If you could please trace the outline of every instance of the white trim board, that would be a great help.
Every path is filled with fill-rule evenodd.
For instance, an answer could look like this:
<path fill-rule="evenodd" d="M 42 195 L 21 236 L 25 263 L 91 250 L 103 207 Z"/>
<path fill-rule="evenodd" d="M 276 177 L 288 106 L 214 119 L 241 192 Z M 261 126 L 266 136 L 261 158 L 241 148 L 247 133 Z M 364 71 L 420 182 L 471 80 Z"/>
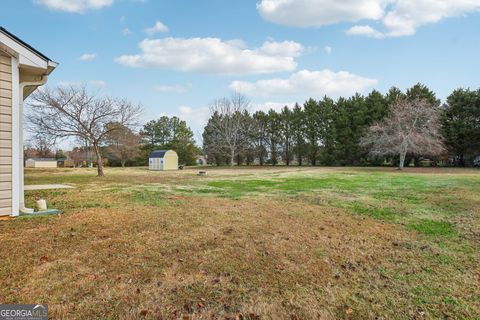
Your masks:
<path fill-rule="evenodd" d="M 20 201 L 20 183 L 24 183 L 20 181 L 20 170 L 23 170 L 23 165 L 20 164 L 20 157 L 23 152 L 20 148 L 20 95 L 19 62 L 17 58 L 13 57 L 11 58 L 12 72 L 12 216 L 18 216 L 20 211 L 19 205 Z"/>

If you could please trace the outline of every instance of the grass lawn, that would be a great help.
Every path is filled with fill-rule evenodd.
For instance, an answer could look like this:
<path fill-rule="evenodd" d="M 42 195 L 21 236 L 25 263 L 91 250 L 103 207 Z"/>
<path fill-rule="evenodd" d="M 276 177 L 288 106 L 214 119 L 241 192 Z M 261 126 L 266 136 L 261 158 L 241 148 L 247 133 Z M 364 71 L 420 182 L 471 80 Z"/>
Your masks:
<path fill-rule="evenodd" d="M 105 178 L 96 178 L 94 169 L 26 170 L 26 184 L 67 183 L 77 188 L 71 189 L 26 192 L 27 202 L 30 207 L 39 196 L 47 199 L 49 206 L 64 210 L 64 215 L 0 221 L 0 303 L 48 303 L 51 317 L 70 319 L 174 319 L 189 314 L 200 319 L 480 319 L 480 170 L 408 169 L 402 173 L 390 168 L 267 168 L 207 168 L 208 176 L 198 177 L 196 168 L 173 172 L 149 172 L 146 168 L 107 169 Z"/>

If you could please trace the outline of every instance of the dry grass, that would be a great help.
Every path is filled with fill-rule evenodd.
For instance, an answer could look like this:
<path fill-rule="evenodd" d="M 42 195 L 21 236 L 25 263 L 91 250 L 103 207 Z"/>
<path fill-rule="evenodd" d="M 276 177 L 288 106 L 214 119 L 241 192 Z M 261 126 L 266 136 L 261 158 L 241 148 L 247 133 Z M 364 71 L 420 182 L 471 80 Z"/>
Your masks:
<path fill-rule="evenodd" d="M 480 175 L 478 171 L 438 170 L 422 170 L 410 173 L 411 188 L 424 188 L 421 175 L 432 189 L 418 200 L 403 187 L 392 182 L 392 190 L 411 197 L 403 202 L 390 195 L 391 190 L 376 190 L 369 177 L 378 173 L 384 179 L 403 179 L 402 174 L 386 169 L 269 168 L 265 169 L 211 169 L 207 177 L 197 178 L 194 170 L 153 174 L 143 169 L 109 169 L 105 179 L 96 179 L 90 170 L 27 171 L 27 181 L 38 183 L 72 183 L 77 189 L 27 193 L 29 202 L 41 195 L 66 212 L 63 216 L 0 221 L 0 255 L 2 259 L 0 273 L 0 303 L 48 303 L 52 318 L 69 319 L 158 319 L 173 319 L 189 314 L 196 319 L 343 319 L 433 319 L 437 318 L 474 319 L 480 315 L 479 219 L 480 199 Z M 246 182 L 245 190 L 231 197 L 231 183 Z M 391 221 L 376 213 L 387 209 L 400 214 Z M 365 182 L 369 190 L 357 189 L 355 178 Z M 436 213 L 447 223 L 445 228 L 434 220 Z M 313 178 L 318 178 L 326 189 L 318 190 Z M 210 187 L 217 193 L 202 193 Z M 270 184 L 283 178 L 281 185 Z M 439 193 L 437 187 L 449 194 Z"/>

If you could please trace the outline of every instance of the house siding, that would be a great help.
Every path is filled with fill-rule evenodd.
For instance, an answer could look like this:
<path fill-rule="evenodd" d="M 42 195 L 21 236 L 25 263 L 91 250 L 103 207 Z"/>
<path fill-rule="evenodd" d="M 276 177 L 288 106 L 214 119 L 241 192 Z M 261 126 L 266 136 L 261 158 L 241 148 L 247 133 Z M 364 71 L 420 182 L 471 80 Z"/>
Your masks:
<path fill-rule="evenodd" d="M 0 215 L 10 215 L 12 212 L 12 74 L 11 57 L 0 54 Z"/>

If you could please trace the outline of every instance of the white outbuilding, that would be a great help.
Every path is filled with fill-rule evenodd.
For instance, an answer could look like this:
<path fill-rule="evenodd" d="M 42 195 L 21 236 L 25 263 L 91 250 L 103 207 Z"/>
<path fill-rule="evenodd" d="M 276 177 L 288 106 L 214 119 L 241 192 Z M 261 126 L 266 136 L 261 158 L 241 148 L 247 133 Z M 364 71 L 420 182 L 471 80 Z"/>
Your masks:
<path fill-rule="evenodd" d="M 28 158 L 25 163 L 25 167 L 30 168 L 56 168 L 58 167 L 58 163 L 56 159 L 50 158 Z"/>
<path fill-rule="evenodd" d="M 178 156 L 176 152 L 172 150 L 157 150 L 152 152 L 149 156 L 149 170 L 159 171 L 168 170 L 178 170 Z"/>

